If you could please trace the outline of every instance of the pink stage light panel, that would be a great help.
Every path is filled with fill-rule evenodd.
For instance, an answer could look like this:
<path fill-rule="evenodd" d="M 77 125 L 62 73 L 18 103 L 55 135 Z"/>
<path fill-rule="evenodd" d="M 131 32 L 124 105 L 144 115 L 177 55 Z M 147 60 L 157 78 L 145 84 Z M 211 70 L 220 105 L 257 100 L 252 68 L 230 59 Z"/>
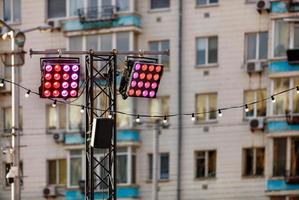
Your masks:
<path fill-rule="evenodd" d="M 127 95 L 131 97 L 132 97 L 155 98 L 157 94 L 159 86 L 160 81 L 163 73 L 163 65 L 159 64 L 155 64 L 147 63 L 136 62 L 133 67 L 131 78 L 128 90 Z"/>
<path fill-rule="evenodd" d="M 42 69 L 41 90 L 41 97 L 46 98 L 61 98 L 65 99 L 78 97 L 79 84 L 80 74 L 80 65 L 79 60 L 76 62 L 70 62 L 70 60 L 65 61 L 60 58 L 55 59 L 48 59 L 50 60 L 45 59 L 43 63 Z"/>

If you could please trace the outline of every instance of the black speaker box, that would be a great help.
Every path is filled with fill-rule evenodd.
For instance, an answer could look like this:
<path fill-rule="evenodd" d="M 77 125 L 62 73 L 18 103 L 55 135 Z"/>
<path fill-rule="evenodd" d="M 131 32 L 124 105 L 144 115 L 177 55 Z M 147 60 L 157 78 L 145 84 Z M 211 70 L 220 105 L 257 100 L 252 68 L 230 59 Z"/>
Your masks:
<path fill-rule="evenodd" d="M 91 139 L 90 146 L 96 148 L 105 149 L 110 147 L 112 143 L 111 144 L 112 137 L 114 120 L 113 119 L 105 118 L 94 118 L 93 122 Z"/>

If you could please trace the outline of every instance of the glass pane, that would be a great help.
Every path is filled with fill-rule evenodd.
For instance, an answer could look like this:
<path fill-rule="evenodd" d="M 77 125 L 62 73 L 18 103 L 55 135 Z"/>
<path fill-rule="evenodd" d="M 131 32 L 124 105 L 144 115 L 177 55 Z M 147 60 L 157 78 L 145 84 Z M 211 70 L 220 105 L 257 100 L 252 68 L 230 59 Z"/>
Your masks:
<path fill-rule="evenodd" d="M 253 175 L 253 149 L 244 149 L 244 175 L 248 176 Z"/>
<path fill-rule="evenodd" d="M 71 36 L 73 37 L 69 37 L 69 50 L 78 51 L 83 50 L 83 46 L 82 37 L 80 36 Z"/>
<path fill-rule="evenodd" d="M 78 16 L 78 9 L 83 9 L 84 5 L 83 4 L 84 1 L 80 0 L 69 0 L 69 15 L 70 17 L 74 16 Z"/>
<path fill-rule="evenodd" d="M 157 41 L 153 42 L 149 42 L 149 50 L 152 51 L 159 51 L 159 42 L 155 42 Z M 158 56 L 153 56 L 153 58 L 158 58 Z"/>
<path fill-rule="evenodd" d="M 298 95 L 295 93 L 294 92 L 293 99 L 293 113 L 299 113 L 299 95 Z M 294 86 L 299 86 L 299 78 L 295 78 L 293 79 L 294 81 Z"/>
<path fill-rule="evenodd" d="M 161 158 L 160 163 L 160 179 L 169 179 L 169 155 L 168 153 L 164 153 L 159 156 L 161 156 L 160 160 Z"/>
<path fill-rule="evenodd" d="M 67 175 L 67 168 L 66 161 L 65 159 L 61 159 L 60 161 L 59 159 L 59 184 L 64 185 L 66 185 Z"/>
<path fill-rule="evenodd" d="M 262 101 L 262 100 L 266 98 L 267 94 L 267 91 L 265 90 L 258 90 L 257 93 L 257 101 L 261 101 L 258 103 L 257 102 L 256 108 L 257 106 L 257 116 L 266 116 L 266 111 L 267 105 L 266 101 Z"/>
<path fill-rule="evenodd" d="M 11 16 L 11 1 L 13 0 L 5 0 L 3 1 L 3 5 L 4 11 L 3 11 L 4 13 L 4 21 L 12 21 Z"/>
<path fill-rule="evenodd" d="M 218 0 L 209 0 L 210 4 L 217 3 L 218 3 Z"/>
<path fill-rule="evenodd" d="M 132 179 L 132 183 L 136 183 L 136 156 L 134 155 L 132 155 L 132 167 L 131 171 Z"/>
<path fill-rule="evenodd" d="M 152 180 L 153 174 L 153 155 L 152 154 L 148 154 L 148 170 L 149 168 L 148 175 L 148 179 L 151 180 Z"/>
<path fill-rule="evenodd" d="M 86 50 L 90 50 L 91 49 L 95 51 L 98 50 L 98 35 L 90 35 L 86 37 Z"/>
<path fill-rule="evenodd" d="M 81 112 L 80 113 L 81 108 L 78 106 L 69 106 L 69 129 L 72 130 L 83 130 L 83 123 L 82 125 L 83 120 L 83 116 Z M 82 105 L 84 96 L 82 96 L 77 100 L 73 102 L 76 104 Z"/>
<path fill-rule="evenodd" d="M 89 18 L 97 18 L 98 16 L 98 0 L 88 0 L 87 16 Z"/>
<path fill-rule="evenodd" d="M 65 17 L 66 15 L 66 0 L 48 0 L 48 18 L 52 18 Z"/>
<path fill-rule="evenodd" d="M 206 108 L 206 100 L 207 96 L 205 95 L 197 95 L 196 98 L 196 112 L 199 113 L 203 113 L 207 111 Z M 201 121 L 205 121 L 206 117 L 206 114 L 201 114 L 199 115 L 198 116 L 198 120 Z"/>
<path fill-rule="evenodd" d="M 299 176 L 299 138 L 292 138 L 291 147 L 291 176 Z"/>
<path fill-rule="evenodd" d="M 169 68 L 169 56 L 163 55 L 161 57 L 161 62 L 164 66 L 165 68 Z M 161 44 L 161 51 L 165 51 L 169 49 L 170 49 L 169 41 L 168 40 L 166 41 L 162 41 Z"/>
<path fill-rule="evenodd" d="M 13 21 L 16 22 L 16 21 L 20 22 L 21 20 L 21 7 L 20 3 L 21 4 L 20 0 L 13 0 Z"/>
<path fill-rule="evenodd" d="M 274 56 L 276 57 L 285 56 L 286 54 L 286 49 L 288 48 L 289 36 L 289 23 L 282 20 L 278 20 L 275 22 L 274 37 Z"/>
<path fill-rule="evenodd" d="M 198 0 L 196 1 L 198 6 L 199 4 L 201 6 L 202 5 L 206 5 L 208 0 Z"/>
<path fill-rule="evenodd" d="M 267 59 L 268 55 L 267 57 L 268 51 L 268 32 L 263 32 L 259 34 L 259 59 Z"/>
<path fill-rule="evenodd" d="M 255 33 L 250 33 L 252 34 L 248 34 L 247 37 L 247 60 L 257 59 L 256 58 L 256 44 L 257 34 Z"/>
<path fill-rule="evenodd" d="M 283 115 L 288 111 L 289 107 L 289 93 L 285 93 L 275 96 L 276 101 L 273 105 L 273 114 L 276 115 Z M 289 79 L 287 78 L 283 78 L 279 79 L 275 79 L 274 82 L 274 93 L 276 93 L 289 89 Z"/>
<path fill-rule="evenodd" d="M 210 37 L 208 40 L 208 49 L 209 47 L 208 52 L 209 50 L 208 55 L 208 62 L 209 64 L 213 63 L 217 63 L 218 51 L 218 38 L 216 37 Z"/>
<path fill-rule="evenodd" d="M 208 154 L 208 177 L 215 177 L 216 175 L 216 151 L 209 151 Z"/>
<path fill-rule="evenodd" d="M 67 121 L 66 116 L 66 105 L 58 105 L 57 108 L 58 108 L 59 116 L 58 115 L 59 119 L 59 127 L 57 128 L 62 129 L 66 129 L 66 123 L 67 123 L 66 119 Z"/>
<path fill-rule="evenodd" d="M 197 152 L 196 155 L 196 176 L 197 178 L 201 177 L 205 177 L 205 152 Z"/>
<path fill-rule="evenodd" d="M 47 128 L 50 129 L 55 129 L 59 128 L 57 126 L 58 122 L 57 113 L 56 114 L 57 109 L 52 107 L 53 106 L 49 105 L 47 107 L 47 111 L 48 117 L 47 115 L 48 124 L 47 122 L 48 126 Z"/>
<path fill-rule="evenodd" d="M 151 5 L 151 9 L 156 9 L 165 8 L 169 8 L 170 6 L 170 0 L 151 0 L 151 4 L 149 5 Z"/>
<path fill-rule="evenodd" d="M 199 38 L 201 39 L 197 39 L 197 64 L 200 65 L 206 64 L 206 39 L 204 38 Z"/>
<path fill-rule="evenodd" d="M 117 107 L 119 111 L 127 113 L 132 113 L 132 111 L 131 100 L 127 99 L 128 100 L 123 100 L 122 98 L 118 98 L 117 101 Z M 117 114 L 117 120 L 116 120 L 118 128 L 119 127 L 126 127 L 130 126 L 130 121 L 131 117 L 127 115 Z"/>
<path fill-rule="evenodd" d="M 245 104 L 247 104 L 255 101 L 254 94 L 256 93 L 253 91 L 245 91 L 244 96 L 245 100 Z M 245 112 L 245 117 L 253 117 L 254 115 L 254 105 L 248 105 L 248 107 L 249 111 L 247 112 Z"/>
<path fill-rule="evenodd" d="M 273 176 L 285 176 L 286 174 L 286 148 L 287 142 L 286 138 L 274 138 L 273 158 Z"/>
<path fill-rule="evenodd" d="M 265 155 L 265 151 L 264 148 L 257 148 L 256 151 L 256 175 L 263 175 L 264 173 L 265 158 L 264 153 Z"/>
<path fill-rule="evenodd" d="M 56 177 L 56 171 L 57 173 L 56 164 L 56 160 L 49 160 L 48 163 L 48 184 L 57 184 Z"/>
<path fill-rule="evenodd" d="M 79 156 L 79 158 L 82 154 L 82 151 L 80 150 L 71 150 L 70 153 L 71 156 Z"/>
<path fill-rule="evenodd" d="M 129 50 L 129 32 L 119 32 L 116 34 L 117 40 L 117 49 L 120 50 L 125 50 L 123 51 Z"/>
<path fill-rule="evenodd" d="M 4 132 L 9 132 L 11 131 L 12 123 L 12 111 L 11 107 L 7 108 L 4 108 Z"/>
<path fill-rule="evenodd" d="M 215 94 L 210 94 L 209 96 L 208 94 L 209 107 L 209 111 L 212 111 L 217 109 L 217 95 Z M 216 116 L 217 118 L 216 112 L 212 112 L 210 113 L 209 114 L 209 119 L 212 120 L 212 119 L 216 119 Z"/>
<path fill-rule="evenodd" d="M 78 185 L 78 181 L 81 180 L 82 174 L 81 176 L 82 172 L 82 167 L 81 158 L 71 158 L 70 161 L 70 186 L 76 186 Z"/>
<path fill-rule="evenodd" d="M 104 34 L 100 36 L 100 50 L 107 51 L 105 50 L 110 51 L 111 51 L 113 47 L 112 46 L 112 34 Z"/>
<path fill-rule="evenodd" d="M 131 1 L 127 0 L 118 0 L 116 1 L 117 5 L 117 11 L 129 11 L 130 7 L 129 2 Z"/>
<path fill-rule="evenodd" d="M 118 178 L 117 182 L 120 183 L 126 183 L 128 182 L 127 177 L 127 155 L 118 155 L 117 158 L 117 180 Z"/>

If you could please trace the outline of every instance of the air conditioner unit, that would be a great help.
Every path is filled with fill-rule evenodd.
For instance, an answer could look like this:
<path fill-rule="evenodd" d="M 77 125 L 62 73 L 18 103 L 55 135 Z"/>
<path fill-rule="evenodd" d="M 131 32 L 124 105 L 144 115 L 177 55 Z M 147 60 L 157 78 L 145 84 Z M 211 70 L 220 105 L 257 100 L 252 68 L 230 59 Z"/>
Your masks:
<path fill-rule="evenodd" d="M 271 7 L 270 1 L 268 0 L 258 0 L 256 3 L 256 8 L 257 10 L 261 15 L 262 11 L 266 11 L 269 12 Z"/>
<path fill-rule="evenodd" d="M 50 20 L 49 22 L 48 20 L 48 25 L 52 26 L 53 29 L 60 29 L 62 24 L 61 21 L 57 20 Z"/>
<path fill-rule="evenodd" d="M 264 68 L 268 65 L 266 64 L 268 63 L 259 61 L 255 61 L 253 62 L 248 62 L 246 66 L 247 73 L 259 73 L 263 72 Z"/>
<path fill-rule="evenodd" d="M 265 125 L 265 119 L 263 118 L 254 118 L 250 120 L 249 124 L 252 132 L 256 131 L 257 130 L 264 131 Z"/>
<path fill-rule="evenodd" d="M 52 185 L 50 185 L 43 189 L 43 193 L 44 197 L 48 198 L 49 197 L 56 197 L 57 195 L 57 190 L 56 186 Z"/>
<path fill-rule="evenodd" d="M 53 139 L 54 139 L 56 143 L 63 143 L 64 141 L 64 133 L 54 133 L 53 135 Z"/>

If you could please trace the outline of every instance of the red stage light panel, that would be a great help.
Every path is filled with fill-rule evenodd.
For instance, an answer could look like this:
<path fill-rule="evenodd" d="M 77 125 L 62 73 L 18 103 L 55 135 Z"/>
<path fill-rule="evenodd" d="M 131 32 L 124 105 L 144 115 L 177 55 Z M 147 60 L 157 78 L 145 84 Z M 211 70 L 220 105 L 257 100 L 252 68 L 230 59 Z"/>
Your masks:
<path fill-rule="evenodd" d="M 155 98 L 156 97 L 159 86 L 160 81 L 163 73 L 163 65 L 159 64 L 135 62 L 133 68 L 130 81 L 129 86 L 127 93 L 128 96 L 133 97 Z"/>
<path fill-rule="evenodd" d="M 71 60 L 66 58 L 65 59 L 61 58 L 55 58 L 57 59 L 49 58 L 50 59 L 45 58 L 42 63 L 42 68 L 41 91 L 41 97 L 46 98 L 61 98 L 65 99 L 78 97 L 79 84 L 80 70 L 80 64 L 79 59 L 75 59 Z"/>

